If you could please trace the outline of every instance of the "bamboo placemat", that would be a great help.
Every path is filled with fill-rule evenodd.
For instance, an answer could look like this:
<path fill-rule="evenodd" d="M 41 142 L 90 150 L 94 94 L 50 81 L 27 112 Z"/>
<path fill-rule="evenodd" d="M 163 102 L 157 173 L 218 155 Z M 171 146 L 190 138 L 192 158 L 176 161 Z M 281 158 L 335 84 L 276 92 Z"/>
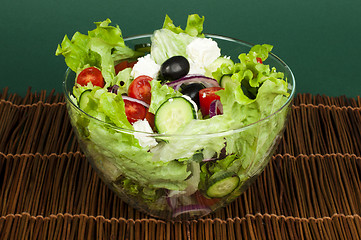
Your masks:
<path fill-rule="evenodd" d="M 90 166 L 78 145 L 69 122 L 63 96 L 54 92 L 32 92 L 30 88 L 25 98 L 9 93 L 5 88 L 0 95 L 0 239 L 199 239 L 361 239 L 361 98 L 334 97 L 306 94 L 297 94 L 292 107 L 291 118 L 284 133 L 284 137 L 266 169 L 249 189 L 231 204 L 201 219 L 181 222 L 165 221 L 149 217 L 125 204 L 110 191 L 100 180 Z"/>

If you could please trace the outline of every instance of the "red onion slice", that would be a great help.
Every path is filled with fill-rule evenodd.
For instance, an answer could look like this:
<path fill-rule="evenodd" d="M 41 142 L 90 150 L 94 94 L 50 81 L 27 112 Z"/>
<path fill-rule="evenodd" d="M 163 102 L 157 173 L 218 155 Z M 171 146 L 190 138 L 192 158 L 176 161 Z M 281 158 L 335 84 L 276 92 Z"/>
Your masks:
<path fill-rule="evenodd" d="M 176 206 L 177 204 L 177 198 L 171 197 L 167 197 L 166 200 L 169 207 L 170 207 L 173 211 Z"/>
<path fill-rule="evenodd" d="M 149 108 L 150 105 L 146 103 L 143 101 L 127 96 L 122 95 L 123 100 L 127 100 L 129 101 L 138 103 L 142 105 L 147 108 Z"/>
<path fill-rule="evenodd" d="M 223 114 L 223 106 L 221 102 L 219 101 L 221 100 L 216 100 L 212 101 L 210 105 L 209 114 L 210 118 L 212 118 L 214 116 Z"/>
<path fill-rule="evenodd" d="M 140 100 L 127 96 L 122 95 L 122 97 L 124 100 L 128 100 L 129 101 L 138 103 L 142 105 L 147 108 L 149 108 L 149 104 L 145 103 L 144 101 Z M 114 85 L 112 86 L 107 88 L 108 92 L 109 92 L 117 94 L 118 92 L 119 87 L 118 85 Z"/>
<path fill-rule="evenodd" d="M 108 92 L 109 92 L 117 94 L 118 92 L 119 86 L 118 85 L 114 85 L 112 86 L 107 88 Z"/>
<path fill-rule="evenodd" d="M 212 210 L 208 207 L 203 205 L 189 205 L 185 206 L 182 206 L 174 210 L 173 215 L 174 218 L 177 217 L 182 214 L 188 213 L 192 213 L 199 212 L 203 215 L 206 215 L 210 213 L 211 211 Z"/>
<path fill-rule="evenodd" d="M 197 83 L 201 83 L 206 87 L 219 87 L 219 85 L 218 81 L 212 78 L 207 77 L 203 75 L 187 75 L 175 81 L 174 81 L 166 83 L 168 86 L 173 88 L 177 91 L 178 91 L 181 85 L 184 84 Z"/>
<path fill-rule="evenodd" d="M 207 162 L 216 160 L 219 158 L 210 158 L 206 159 L 203 159 L 202 162 Z"/>
<path fill-rule="evenodd" d="M 217 81 L 216 80 L 210 77 L 206 77 L 205 75 L 199 74 L 188 74 L 183 77 L 177 80 L 185 80 L 195 78 L 209 79 L 213 80 Z"/>

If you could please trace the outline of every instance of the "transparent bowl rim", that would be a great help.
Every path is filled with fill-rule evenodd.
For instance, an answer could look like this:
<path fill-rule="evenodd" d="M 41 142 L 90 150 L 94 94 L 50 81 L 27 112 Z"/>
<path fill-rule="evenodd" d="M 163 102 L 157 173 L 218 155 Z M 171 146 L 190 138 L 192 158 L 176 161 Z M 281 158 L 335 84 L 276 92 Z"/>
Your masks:
<path fill-rule="evenodd" d="M 63 89 L 66 99 L 76 110 L 82 114 L 84 114 L 88 117 L 93 119 L 101 124 L 103 124 L 113 129 L 113 130 L 129 134 L 135 134 L 133 133 L 143 134 L 150 137 L 160 138 L 183 137 L 193 137 L 195 136 L 200 137 L 225 136 L 236 133 L 244 131 L 252 127 L 268 120 L 288 106 L 292 101 L 294 97 L 296 89 L 296 84 L 294 75 L 292 71 L 288 65 L 281 59 L 276 55 L 271 52 L 269 54 L 280 63 L 289 71 L 290 75 L 290 79 L 287 79 L 289 83 L 291 83 L 292 88 L 286 102 L 278 109 L 273 113 L 257 121 L 241 127 L 233 129 L 222 131 L 210 133 L 188 134 L 167 134 L 153 133 L 138 131 L 130 129 L 122 128 L 109 123 L 105 122 L 90 115 L 78 107 L 72 100 L 68 91 L 66 87 L 67 76 L 72 70 L 69 68 L 66 70 L 63 83 Z M 234 38 L 221 35 L 213 34 L 205 34 L 205 36 L 209 38 L 223 40 L 233 42 L 244 45 L 250 47 L 254 46 L 254 44 L 241 40 Z M 153 34 L 141 34 L 124 38 L 124 42 L 143 38 L 150 38 Z"/>

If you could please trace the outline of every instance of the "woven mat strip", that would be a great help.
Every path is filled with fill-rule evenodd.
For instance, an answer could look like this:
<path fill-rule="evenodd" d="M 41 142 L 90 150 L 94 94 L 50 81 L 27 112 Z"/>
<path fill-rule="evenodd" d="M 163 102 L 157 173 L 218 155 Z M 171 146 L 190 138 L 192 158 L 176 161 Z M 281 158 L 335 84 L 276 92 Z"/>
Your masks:
<path fill-rule="evenodd" d="M 357 155 L 361 155 L 361 108 L 347 107 L 340 107 L 324 105 L 300 104 L 300 105 L 292 107 L 291 116 L 280 144 L 276 152 L 279 153 L 284 154 L 288 153 L 292 155 L 305 154 L 309 154 L 348 153 L 352 153 Z"/>
<path fill-rule="evenodd" d="M 62 214 L 52 215 L 48 217 L 38 216 L 33 216 L 27 213 L 11 214 L 0 217 L 0 238 L 3 239 L 159 239 L 205 239 L 209 240 L 216 239 L 307 239 L 360 239 L 361 233 L 361 217 L 358 215 L 353 215 L 335 214 L 331 217 L 313 218 L 300 218 L 280 216 L 272 214 L 264 214 L 248 215 L 242 218 L 229 218 L 225 220 L 219 219 L 204 219 L 197 221 L 173 222 L 169 222 L 153 219 L 140 219 L 138 220 L 119 218 L 106 219 L 101 216 L 97 216 Z"/>
<path fill-rule="evenodd" d="M 349 154 L 301 155 L 295 157 L 287 154 L 274 156 L 265 170 L 252 186 L 234 202 L 210 215 L 209 217 L 222 219 L 242 217 L 248 214 L 263 213 L 299 217 L 317 217 L 330 216 L 336 213 L 343 213 L 348 215 L 361 214 L 361 157 Z M 59 213 L 84 214 L 97 216 L 101 215 L 109 219 L 113 217 L 131 219 L 148 218 L 145 214 L 140 213 L 117 198 L 101 181 L 92 169 L 82 153 L 66 153 L 59 155 L 46 155 L 34 154 L 8 155 L 0 154 L 0 167 L 1 177 L 0 182 L 7 183 L 0 186 L 0 215 L 28 212 L 32 215 L 48 216 Z"/>
<path fill-rule="evenodd" d="M 9 93 L 9 91 L 8 87 L 5 87 L 1 93 L 0 91 L 0 100 L 8 101 L 18 105 L 26 105 L 35 103 L 39 102 L 50 103 L 64 102 L 64 98 L 63 94 L 59 93 L 56 93 L 55 90 L 49 91 L 43 90 L 39 92 L 41 93 L 33 92 L 29 87 L 26 94 L 24 97 L 23 97 L 15 93 Z"/>
<path fill-rule="evenodd" d="M 305 93 L 299 93 L 295 96 L 294 103 L 295 105 L 306 104 L 320 105 L 318 104 L 333 106 L 331 105 L 343 107 L 341 106 L 361 107 L 361 96 L 358 96 L 354 98 L 349 98 L 345 96 L 332 97 L 325 95 L 316 95 Z"/>
<path fill-rule="evenodd" d="M 361 107 L 342 107 L 323 105 L 301 104 L 292 107 L 291 116 L 283 137 L 282 142 L 277 149 L 276 153 L 284 154 L 288 153 L 293 155 L 306 154 L 349 153 L 359 155 L 361 154 Z M 66 107 L 64 102 L 52 103 L 47 103 L 39 102 L 29 105 L 16 105 L 12 102 L 0 101 L 0 123 L 0 151 L 6 154 L 11 153 L 40 153 L 44 154 L 70 152 L 80 151 L 67 115 Z"/>
<path fill-rule="evenodd" d="M 0 152 L 7 153 L 59 153 L 79 150 L 77 142 L 74 136 L 73 131 L 68 118 L 66 107 L 64 102 L 53 104 L 40 102 L 30 105 L 15 105 L 9 102 L 0 102 L 0 122 L 2 123 L 0 126 Z"/>

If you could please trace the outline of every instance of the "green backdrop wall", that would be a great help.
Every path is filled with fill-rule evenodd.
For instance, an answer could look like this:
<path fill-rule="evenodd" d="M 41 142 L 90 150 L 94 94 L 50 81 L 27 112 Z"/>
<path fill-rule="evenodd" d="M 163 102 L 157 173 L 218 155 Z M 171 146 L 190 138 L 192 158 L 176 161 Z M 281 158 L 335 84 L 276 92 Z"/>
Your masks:
<path fill-rule="evenodd" d="M 205 32 L 228 36 L 254 43 L 267 43 L 275 46 L 273 52 L 285 61 L 291 68 L 296 76 L 297 92 L 302 93 L 325 94 L 331 96 L 345 95 L 351 97 L 361 95 L 360 57 L 361 53 L 361 0 L 316 0 L 312 1 L 286 0 L 259 0 L 249 1 L 241 0 L 217 1 L 213 0 L 181 1 L 170 0 L 166 1 L 155 0 L 151 1 L 139 0 L 125 1 L 65 0 L 61 1 L 49 0 L 35 1 L 19 0 L 3 0 L 0 12 L 0 64 L 1 68 L 0 90 L 9 85 L 10 92 L 24 95 L 29 86 L 35 91 L 56 89 L 60 93 L 62 79 L 66 68 L 63 57 L 55 57 L 55 50 L 65 34 L 72 36 L 75 31 L 86 32 L 94 27 L 93 22 L 110 18 L 113 24 L 118 24 L 122 30 L 124 37 L 144 33 L 150 33 L 155 29 L 162 27 L 165 14 L 169 15 L 176 25 L 184 26 L 188 14 L 195 13 L 205 16 Z"/>

